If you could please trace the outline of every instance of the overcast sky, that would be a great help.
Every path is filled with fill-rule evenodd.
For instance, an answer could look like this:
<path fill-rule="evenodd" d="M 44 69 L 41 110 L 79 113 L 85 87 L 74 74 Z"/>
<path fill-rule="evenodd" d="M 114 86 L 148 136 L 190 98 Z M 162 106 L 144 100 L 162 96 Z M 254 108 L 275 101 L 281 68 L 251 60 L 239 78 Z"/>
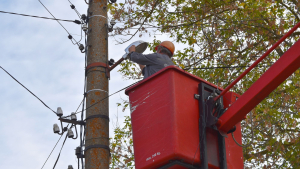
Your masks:
<path fill-rule="evenodd" d="M 50 107 L 56 111 L 57 107 L 62 107 L 65 116 L 75 111 L 81 101 L 83 96 L 84 64 L 84 55 L 79 50 L 77 46 L 71 43 L 65 30 L 55 21 L 12 15 L 0 13 L 1 22 L 0 41 L 1 54 L 0 61 L 0 65 L 16 78 L 41 99 Z M 37 169 L 41 168 L 58 139 L 59 135 L 53 133 L 52 127 L 54 123 L 59 123 L 58 117 L 27 91 L 17 83 L 13 79 L 0 69 L 0 105 L 1 109 L 0 128 L 0 169 Z M 49 17 L 52 17 L 39 2 L 38 0 L 4 0 L 0 2 L 0 10 L 19 13 Z M 53 14 L 57 18 L 74 20 L 78 18 L 75 12 L 71 9 L 68 0 L 41 0 Z M 74 150 L 79 144 L 79 139 L 75 140 L 67 139 L 56 168 L 63 169 L 71 165 L 77 169 L 77 161 Z M 113 125 L 117 120 L 117 113 L 120 126 L 125 115 L 129 115 L 129 111 L 122 112 L 121 108 L 117 108 L 116 103 L 121 102 L 121 98 L 126 99 L 124 91 L 111 97 L 109 101 L 110 105 L 110 137 L 112 137 Z M 133 83 L 134 81 L 123 80 L 121 75 L 116 69 L 111 74 L 109 93 L 113 93 Z M 117 45 L 113 38 L 109 38 L 109 58 L 113 58 L 117 60 L 124 54 L 123 50 L 132 42 L 140 39 L 138 37 L 123 45 Z M 80 39 L 80 26 L 73 23 L 61 22 L 77 41 Z M 52 168 L 57 157 L 62 141 L 62 139 L 48 161 L 44 168 L 48 169 Z M 85 13 L 88 7 L 83 0 L 70 0 L 76 7 L 80 13 Z M 145 41 L 150 41 L 149 37 L 141 39 Z"/>

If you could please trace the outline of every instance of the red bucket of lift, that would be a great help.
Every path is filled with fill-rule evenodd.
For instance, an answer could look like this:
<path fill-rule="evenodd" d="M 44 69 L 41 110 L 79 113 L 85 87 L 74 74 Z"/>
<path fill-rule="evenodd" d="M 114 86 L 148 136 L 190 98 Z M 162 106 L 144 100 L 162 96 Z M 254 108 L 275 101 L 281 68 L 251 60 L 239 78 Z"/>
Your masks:
<path fill-rule="evenodd" d="M 125 92 L 129 97 L 131 108 L 131 116 L 133 136 L 135 163 L 136 169 L 156 169 L 166 165 L 171 161 L 178 160 L 182 162 L 196 166 L 200 166 L 199 129 L 199 102 L 194 98 L 194 94 L 198 94 L 198 84 L 203 82 L 217 89 L 217 86 L 182 70 L 174 66 L 170 66 L 163 69 L 152 76 L 129 88 Z M 230 169 L 243 169 L 243 157 L 242 148 L 237 145 L 229 134 L 225 139 L 227 166 Z M 217 135 L 217 131 L 208 129 L 206 134 L 207 144 L 207 152 L 209 169 L 219 169 L 219 155 Z M 224 97 L 224 107 L 226 108 L 236 100 L 237 94 L 229 92 Z M 236 140 L 241 143 L 241 129 L 239 123 L 234 134 Z M 187 168 L 179 165 L 172 165 L 171 169 Z"/>

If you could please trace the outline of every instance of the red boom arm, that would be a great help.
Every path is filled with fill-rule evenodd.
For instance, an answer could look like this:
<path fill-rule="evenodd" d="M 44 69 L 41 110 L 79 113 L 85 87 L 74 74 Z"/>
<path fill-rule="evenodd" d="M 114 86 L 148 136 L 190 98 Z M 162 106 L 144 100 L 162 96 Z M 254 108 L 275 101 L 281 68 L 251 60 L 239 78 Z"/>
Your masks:
<path fill-rule="evenodd" d="M 219 118 L 219 122 L 218 129 L 223 132 L 227 132 L 235 125 L 242 120 L 243 120 L 246 115 L 275 89 L 286 79 L 294 72 L 300 67 L 300 40 L 299 40 L 288 50 L 259 78 L 240 98 L 230 106 L 226 112 Z M 282 41 L 286 38 L 289 33 L 294 31 L 299 27 L 300 23 L 298 23 L 294 28 L 281 39 Z"/>

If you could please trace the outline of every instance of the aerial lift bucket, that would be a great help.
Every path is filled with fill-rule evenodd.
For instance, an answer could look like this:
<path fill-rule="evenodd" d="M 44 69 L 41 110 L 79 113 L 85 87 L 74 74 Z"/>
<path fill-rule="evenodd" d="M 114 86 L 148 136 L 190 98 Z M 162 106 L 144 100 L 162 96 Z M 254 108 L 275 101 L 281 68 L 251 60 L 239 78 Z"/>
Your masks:
<path fill-rule="evenodd" d="M 236 169 L 243 169 L 243 157 L 242 148 L 235 143 L 231 136 L 226 138 L 220 135 L 219 132 L 212 127 L 203 126 L 201 119 L 206 112 L 204 112 L 206 108 L 206 102 L 202 102 L 201 97 L 206 99 L 215 91 L 223 91 L 215 85 L 182 70 L 174 66 L 169 66 L 137 84 L 127 89 L 125 93 L 129 95 L 133 136 L 135 167 L 138 169 L 159 169 L 168 168 L 173 169 L 196 168 L 200 168 L 202 162 L 206 163 L 209 169 L 224 169 L 224 167 Z M 237 99 L 238 95 L 234 93 L 230 92 L 222 97 L 223 101 L 224 109 Z M 240 124 L 237 124 L 234 135 L 236 140 L 241 144 L 241 131 Z M 212 118 L 205 118 L 204 122 L 209 123 Z M 194 97 L 195 93 L 198 97 Z"/>

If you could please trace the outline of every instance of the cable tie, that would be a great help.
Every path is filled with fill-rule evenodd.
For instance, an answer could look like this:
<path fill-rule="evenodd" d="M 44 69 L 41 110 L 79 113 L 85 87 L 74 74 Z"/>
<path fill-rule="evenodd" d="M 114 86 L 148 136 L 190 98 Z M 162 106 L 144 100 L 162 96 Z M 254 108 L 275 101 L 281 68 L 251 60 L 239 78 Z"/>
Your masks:
<path fill-rule="evenodd" d="M 92 15 L 94 16 L 90 16 L 89 19 L 95 16 L 99 16 L 104 18 L 108 18 L 102 15 Z"/>

